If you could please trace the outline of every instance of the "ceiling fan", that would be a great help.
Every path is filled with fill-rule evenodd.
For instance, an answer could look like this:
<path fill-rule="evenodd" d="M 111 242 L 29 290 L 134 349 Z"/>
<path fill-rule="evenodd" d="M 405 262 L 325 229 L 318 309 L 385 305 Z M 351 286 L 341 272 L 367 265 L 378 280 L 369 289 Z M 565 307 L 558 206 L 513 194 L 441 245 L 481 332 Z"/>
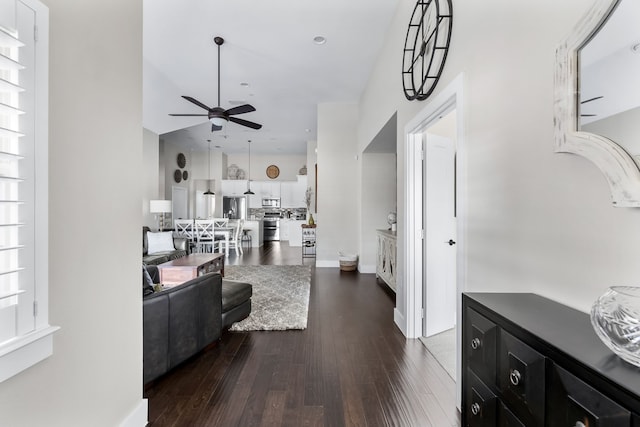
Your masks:
<path fill-rule="evenodd" d="M 212 125 L 211 132 L 221 130 L 226 122 L 230 121 L 234 123 L 254 129 L 260 129 L 262 125 L 235 117 L 235 115 L 252 112 L 257 110 L 251 105 L 247 104 L 242 105 L 226 110 L 220 107 L 220 47 L 224 42 L 223 37 L 215 37 L 214 41 L 218 48 L 218 106 L 213 108 L 208 107 L 208 106 L 192 97 L 183 95 L 182 97 L 188 101 L 206 110 L 208 114 L 168 114 L 171 116 L 207 116 Z"/>

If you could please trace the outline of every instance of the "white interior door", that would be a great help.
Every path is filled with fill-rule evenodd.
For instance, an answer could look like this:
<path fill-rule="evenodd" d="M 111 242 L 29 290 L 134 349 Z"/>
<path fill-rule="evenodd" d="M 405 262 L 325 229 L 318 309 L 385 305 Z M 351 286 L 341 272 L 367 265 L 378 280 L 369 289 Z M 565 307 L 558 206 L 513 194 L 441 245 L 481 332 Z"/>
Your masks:
<path fill-rule="evenodd" d="M 423 321 L 423 335 L 427 337 L 454 328 L 456 321 L 456 259 L 455 182 L 455 143 L 452 139 L 425 132 L 423 141 L 424 157 L 423 167 L 424 213 L 423 224 L 425 232 L 423 274 L 423 306 L 425 311 Z"/>

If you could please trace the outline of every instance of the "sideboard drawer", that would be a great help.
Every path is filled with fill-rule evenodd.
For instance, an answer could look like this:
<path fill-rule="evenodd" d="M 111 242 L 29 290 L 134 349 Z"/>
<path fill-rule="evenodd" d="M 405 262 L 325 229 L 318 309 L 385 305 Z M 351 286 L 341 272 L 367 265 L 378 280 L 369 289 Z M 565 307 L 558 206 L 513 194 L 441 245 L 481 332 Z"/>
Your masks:
<path fill-rule="evenodd" d="M 500 329 L 500 350 L 498 360 L 498 386 L 501 391 L 504 401 L 513 409 L 517 416 L 529 426 L 543 426 L 545 410 L 545 357 L 529 346 L 502 329 Z"/>
<path fill-rule="evenodd" d="M 573 426 L 577 425 L 607 427 L 631 427 L 631 413 L 627 410 L 568 372 L 558 366 L 553 365 L 551 369 L 550 381 L 547 402 L 548 413 L 547 418 L 547 426 L 554 427 Z"/>
<path fill-rule="evenodd" d="M 469 383 L 469 387 L 467 388 L 466 405 L 464 409 L 467 421 L 466 426 L 473 427 L 493 427 L 497 425 L 497 406 L 498 400 L 494 393 L 490 391 L 474 373 L 469 370 L 467 372 Z"/>
<path fill-rule="evenodd" d="M 519 420 L 502 402 L 499 408 L 498 418 L 499 422 L 496 426 L 503 427 L 526 427 L 526 425 Z"/>
<path fill-rule="evenodd" d="M 480 379 L 486 383 L 492 385 L 496 383 L 496 360 L 497 338 L 497 325 L 472 309 L 468 309 L 467 314 L 467 321 L 465 324 L 466 331 L 465 336 L 466 341 L 463 345 L 467 346 L 468 362 L 469 366 Z"/>

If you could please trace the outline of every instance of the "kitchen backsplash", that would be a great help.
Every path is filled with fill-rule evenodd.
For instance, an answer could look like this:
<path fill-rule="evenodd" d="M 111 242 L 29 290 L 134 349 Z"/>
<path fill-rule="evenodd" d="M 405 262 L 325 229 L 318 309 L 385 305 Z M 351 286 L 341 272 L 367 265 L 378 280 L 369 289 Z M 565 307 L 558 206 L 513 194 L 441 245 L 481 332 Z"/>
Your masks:
<path fill-rule="evenodd" d="M 304 208 L 248 208 L 248 219 L 263 219 L 265 212 L 280 212 L 280 216 L 283 218 L 289 218 L 294 219 L 305 220 L 306 218 L 307 210 Z"/>

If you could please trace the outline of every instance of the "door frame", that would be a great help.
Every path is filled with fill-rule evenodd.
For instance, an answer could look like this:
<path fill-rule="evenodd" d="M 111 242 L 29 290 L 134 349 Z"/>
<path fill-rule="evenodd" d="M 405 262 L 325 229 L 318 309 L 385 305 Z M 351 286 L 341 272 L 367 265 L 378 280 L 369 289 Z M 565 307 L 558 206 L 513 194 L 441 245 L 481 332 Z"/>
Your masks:
<path fill-rule="evenodd" d="M 423 266 L 422 220 L 423 216 L 422 155 L 422 133 L 447 112 L 456 109 L 456 155 L 457 211 L 456 232 L 457 236 L 456 253 L 456 307 L 457 325 L 461 326 L 461 294 L 466 288 L 466 235 L 467 211 L 467 172 L 465 127 L 464 74 L 461 73 L 408 122 L 404 130 L 404 149 L 405 153 L 404 166 L 404 229 L 402 235 L 404 243 L 401 248 L 403 252 L 403 275 L 400 279 L 402 289 L 398 296 L 403 301 L 398 301 L 405 309 L 404 314 L 396 308 L 394 315 L 395 321 L 407 338 L 419 338 L 422 334 L 422 312 L 423 294 L 422 290 Z M 458 368 L 456 381 L 458 407 L 460 404 L 460 386 L 461 372 Z M 457 367 L 461 366 L 460 346 L 457 345 L 456 356 Z M 457 327 L 457 344 L 461 341 L 461 328 Z"/>

